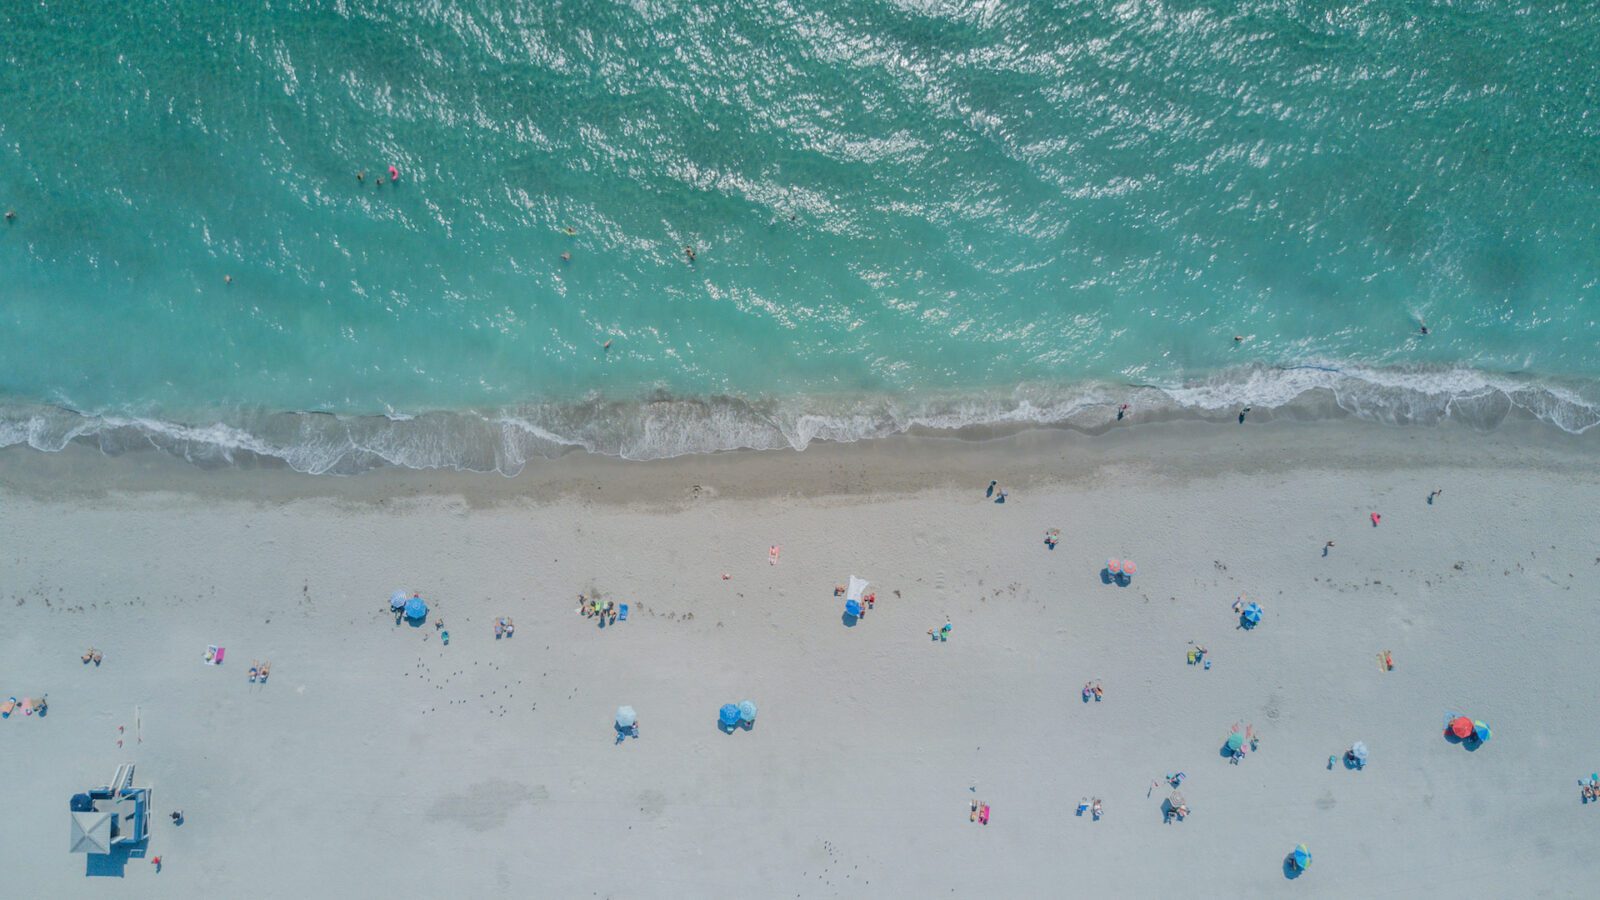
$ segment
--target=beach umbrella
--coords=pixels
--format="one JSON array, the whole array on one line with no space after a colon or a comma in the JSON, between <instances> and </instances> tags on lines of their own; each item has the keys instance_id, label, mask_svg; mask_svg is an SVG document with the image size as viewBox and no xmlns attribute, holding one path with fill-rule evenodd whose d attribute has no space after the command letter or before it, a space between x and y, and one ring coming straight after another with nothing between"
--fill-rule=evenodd
<instances>
[{"instance_id":1,"label":"beach umbrella","mask_svg":"<svg viewBox=\"0 0 1600 900\"><path fill-rule=\"evenodd\" d=\"M1458 716L1449 723L1449 730L1458 738L1464 739L1473 733L1473 722L1464 716Z\"/></svg>"},{"instance_id":2,"label":"beach umbrella","mask_svg":"<svg viewBox=\"0 0 1600 900\"><path fill-rule=\"evenodd\" d=\"M1249 624L1253 626L1259 623L1261 619L1263 611L1259 605L1253 601L1244 608L1242 615L1242 619Z\"/></svg>"},{"instance_id":3,"label":"beach umbrella","mask_svg":"<svg viewBox=\"0 0 1600 900\"><path fill-rule=\"evenodd\" d=\"M1293 858L1295 866L1300 869L1306 869L1312 860L1312 855L1304 843L1296 846L1293 852Z\"/></svg>"},{"instance_id":4,"label":"beach umbrella","mask_svg":"<svg viewBox=\"0 0 1600 900\"><path fill-rule=\"evenodd\" d=\"M732 728L738 723L740 716L739 707L730 703L722 706L719 712L719 720L724 727Z\"/></svg>"},{"instance_id":5,"label":"beach umbrella","mask_svg":"<svg viewBox=\"0 0 1600 900\"><path fill-rule=\"evenodd\" d=\"M623 729L630 729L637 723L637 715L634 709L630 706L620 706L616 713L616 724Z\"/></svg>"},{"instance_id":6,"label":"beach umbrella","mask_svg":"<svg viewBox=\"0 0 1600 900\"><path fill-rule=\"evenodd\" d=\"M426 616L428 608L425 602L418 596L414 596L405 602L405 617L413 619L421 619Z\"/></svg>"},{"instance_id":7,"label":"beach umbrella","mask_svg":"<svg viewBox=\"0 0 1600 900\"><path fill-rule=\"evenodd\" d=\"M1225 745L1229 752L1238 753L1244 742L1244 734L1237 732L1229 734Z\"/></svg>"},{"instance_id":8,"label":"beach umbrella","mask_svg":"<svg viewBox=\"0 0 1600 900\"><path fill-rule=\"evenodd\" d=\"M1484 722L1475 720L1472 724L1474 735L1478 741L1485 742L1490 739L1491 735L1490 727Z\"/></svg>"},{"instance_id":9,"label":"beach umbrella","mask_svg":"<svg viewBox=\"0 0 1600 900\"><path fill-rule=\"evenodd\" d=\"M846 614L852 617L859 617L861 610L860 604L856 600L852 599L847 601L845 608Z\"/></svg>"},{"instance_id":10,"label":"beach umbrella","mask_svg":"<svg viewBox=\"0 0 1600 900\"><path fill-rule=\"evenodd\" d=\"M392 593L390 601L390 608L397 611L403 608L406 604L409 595L404 590L397 590Z\"/></svg>"},{"instance_id":11,"label":"beach umbrella","mask_svg":"<svg viewBox=\"0 0 1600 900\"><path fill-rule=\"evenodd\" d=\"M1114 575L1122 573L1122 563L1119 559L1113 558L1108 558L1106 565L1107 570Z\"/></svg>"},{"instance_id":12,"label":"beach umbrella","mask_svg":"<svg viewBox=\"0 0 1600 900\"><path fill-rule=\"evenodd\" d=\"M1363 763L1368 759L1368 750L1365 744L1361 741L1357 741L1352 744L1350 752L1352 757L1358 762Z\"/></svg>"},{"instance_id":13,"label":"beach umbrella","mask_svg":"<svg viewBox=\"0 0 1600 900\"><path fill-rule=\"evenodd\" d=\"M744 700L738 706L740 721L754 723L757 713L757 706L752 700Z\"/></svg>"},{"instance_id":14,"label":"beach umbrella","mask_svg":"<svg viewBox=\"0 0 1600 900\"><path fill-rule=\"evenodd\" d=\"M1122 560L1122 573L1126 576L1132 578L1137 572L1137 565L1131 560Z\"/></svg>"}]
</instances>

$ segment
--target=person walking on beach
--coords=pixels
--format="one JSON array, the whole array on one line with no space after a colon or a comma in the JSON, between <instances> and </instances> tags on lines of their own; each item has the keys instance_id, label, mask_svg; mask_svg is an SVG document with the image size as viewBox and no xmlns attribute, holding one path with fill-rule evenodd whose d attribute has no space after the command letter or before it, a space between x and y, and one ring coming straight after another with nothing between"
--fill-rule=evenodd
<instances>
[{"instance_id":1,"label":"person walking on beach","mask_svg":"<svg viewBox=\"0 0 1600 900\"><path fill-rule=\"evenodd\" d=\"M1429 505L1433 505L1436 498L1442 494L1442 489L1436 489L1428 495L1427 501Z\"/></svg>"},{"instance_id":2,"label":"person walking on beach","mask_svg":"<svg viewBox=\"0 0 1600 900\"><path fill-rule=\"evenodd\" d=\"M1329 555L1329 551L1335 546L1334 541L1330 540L1326 542L1321 556L1326 557Z\"/></svg>"},{"instance_id":3,"label":"person walking on beach","mask_svg":"<svg viewBox=\"0 0 1600 900\"><path fill-rule=\"evenodd\" d=\"M1251 411L1252 407L1246 406L1240 412L1238 416L1238 423L1242 425L1244 422L1247 414Z\"/></svg>"},{"instance_id":4,"label":"person walking on beach","mask_svg":"<svg viewBox=\"0 0 1600 900\"><path fill-rule=\"evenodd\" d=\"M992 498L997 485L997 480L991 480L986 491L986 498Z\"/></svg>"},{"instance_id":5,"label":"person walking on beach","mask_svg":"<svg viewBox=\"0 0 1600 900\"><path fill-rule=\"evenodd\" d=\"M1130 407L1128 403L1124 403L1119 406L1116 418L1119 421L1123 420Z\"/></svg>"}]
</instances>

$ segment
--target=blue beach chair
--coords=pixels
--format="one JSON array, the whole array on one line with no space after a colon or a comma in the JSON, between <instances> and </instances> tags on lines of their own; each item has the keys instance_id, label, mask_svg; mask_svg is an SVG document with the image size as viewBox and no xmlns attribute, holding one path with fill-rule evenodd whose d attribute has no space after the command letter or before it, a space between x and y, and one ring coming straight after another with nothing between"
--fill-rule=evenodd
<instances>
[{"instance_id":1,"label":"blue beach chair","mask_svg":"<svg viewBox=\"0 0 1600 900\"><path fill-rule=\"evenodd\" d=\"M618 612L618 621L626 621L629 613L629 608L627 604L620 604Z\"/></svg>"}]
</instances>

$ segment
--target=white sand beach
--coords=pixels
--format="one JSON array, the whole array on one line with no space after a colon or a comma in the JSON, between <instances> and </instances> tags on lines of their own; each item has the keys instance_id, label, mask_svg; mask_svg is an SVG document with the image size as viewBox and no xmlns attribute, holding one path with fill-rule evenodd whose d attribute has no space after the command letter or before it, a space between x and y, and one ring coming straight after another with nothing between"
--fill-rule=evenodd
<instances>
[{"instance_id":1,"label":"white sand beach","mask_svg":"<svg viewBox=\"0 0 1600 900\"><path fill-rule=\"evenodd\" d=\"M507 478L388 470L350 478L315 478L272 469L199 470L154 454L1 452L0 698L49 695L49 715L0 720L5 897L463 896L638 897L1210 896L1586 896L1596 875L1600 804L1581 804L1577 780L1600 768L1594 613L1600 570L1598 439L1521 432L1277 422L1263 425L1151 424L1093 436L1044 430L985 441L909 437L796 452L723 454L644 464L570 456ZM125 761L156 794L155 837L118 877L68 851L68 796L104 781ZM877 607L851 628L832 589L853 574L870 579ZM419 591L433 606L426 626L397 626L385 609L392 590ZM602 629L574 613L579 592L630 605L630 620ZM1494 737L1474 750L1442 736L1448 710L1490 723ZM1190 817L1166 825L1154 779L1181 770ZM718 706L750 698L761 707L753 730L721 733ZM1261 745L1235 766L1220 749L1234 722L1253 725ZM1098 573L1109 556L1134 558L1140 572L1126 588L1103 584ZM612 715L622 703L638 709L641 737L614 744ZM1260 627L1241 631L1231 606L1243 592L1266 610ZM1327 764L1358 739L1372 750L1364 771ZM1315 853L1309 870L1290 880L1283 859L1301 841ZM1075 815L1080 796L1103 800L1103 819ZM1185 662L1191 640L1208 647L1211 669ZM272 661L267 685L246 680L252 660ZM991 805L988 826L968 822L972 800ZM990 478L1010 490L1004 506L984 500ZM228 648L223 666L201 663L208 643ZM492 621L512 615L515 637L496 640ZM1088 680L1104 683L1104 702L1081 701ZM926 635L949 618L949 641Z\"/></svg>"}]
</instances>

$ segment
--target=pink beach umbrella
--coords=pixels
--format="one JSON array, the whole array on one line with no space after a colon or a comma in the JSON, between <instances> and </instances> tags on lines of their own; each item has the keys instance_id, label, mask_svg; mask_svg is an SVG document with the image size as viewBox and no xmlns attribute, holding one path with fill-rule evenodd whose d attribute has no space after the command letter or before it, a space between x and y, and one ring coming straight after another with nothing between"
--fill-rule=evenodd
<instances>
[{"instance_id":1,"label":"pink beach umbrella","mask_svg":"<svg viewBox=\"0 0 1600 900\"><path fill-rule=\"evenodd\" d=\"M1123 564L1119 559L1113 558L1109 558L1106 564L1106 568L1111 574L1116 575L1121 573Z\"/></svg>"},{"instance_id":2,"label":"pink beach umbrella","mask_svg":"<svg viewBox=\"0 0 1600 900\"><path fill-rule=\"evenodd\" d=\"M1131 560L1124 560L1122 563L1122 571L1124 575L1130 578L1137 574L1137 565Z\"/></svg>"}]
</instances>

